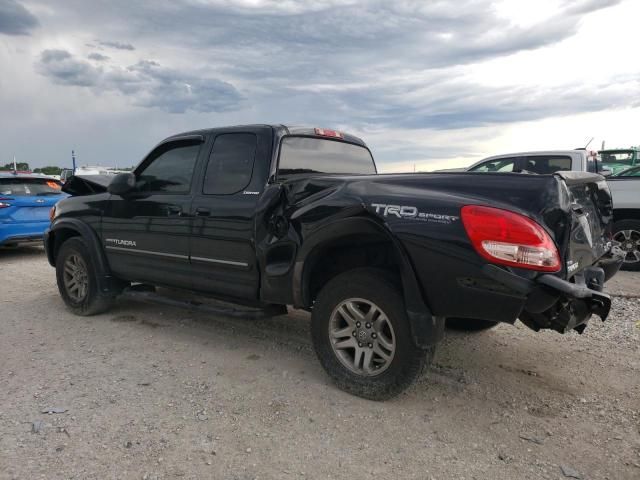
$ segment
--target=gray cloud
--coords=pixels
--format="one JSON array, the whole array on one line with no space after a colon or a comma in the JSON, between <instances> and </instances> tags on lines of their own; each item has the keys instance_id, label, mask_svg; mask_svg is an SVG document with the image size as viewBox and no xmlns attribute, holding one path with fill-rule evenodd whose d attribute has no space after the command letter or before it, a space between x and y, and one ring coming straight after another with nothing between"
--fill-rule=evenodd
<instances>
[{"instance_id":1,"label":"gray cloud","mask_svg":"<svg viewBox=\"0 0 640 480\"><path fill-rule=\"evenodd\" d=\"M127 50L131 51L135 50L135 48L132 44L128 43L124 43L116 41L98 41L98 44L104 47L107 47L122 50Z\"/></svg>"},{"instance_id":2,"label":"gray cloud","mask_svg":"<svg viewBox=\"0 0 640 480\"><path fill-rule=\"evenodd\" d=\"M110 57L96 52L93 52L87 55L88 59L100 62L106 61L110 59Z\"/></svg>"},{"instance_id":3,"label":"gray cloud","mask_svg":"<svg viewBox=\"0 0 640 480\"><path fill-rule=\"evenodd\" d=\"M450 76L439 73L421 81L387 82L381 85L363 85L344 88L338 88L310 85L298 88L283 97L282 101L286 106L287 98L296 98L295 90L303 90L307 102L310 96L315 97L312 101L326 117L329 124L340 122L341 118L349 118L352 124L362 128L370 126L413 129L426 128L443 130L465 128L539 119L577 113L599 111L614 108L640 106L640 76L620 78L612 84L578 84L553 87L532 87L506 86L501 88L478 85L461 79L447 71Z\"/></svg>"},{"instance_id":4,"label":"gray cloud","mask_svg":"<svg viewBox=\"0 0 640 480\"><path fill-rule=\"evenodd\" d=\"M13 35L29 35L31 31L39 25L38 19L28 10L21 4L14 0L0 0L0 34Z\"/></svg>"},{"instance_id":5,"label":"gray cloud","mask_svg":"<svg viewBox=\"0 0 640 480\"><path fill-rule=\"evenodd\" d=\"M154 61L144 60L127 67L96 66L71 54L64 50L44 50L35 68L43 75L51 79L57 84L70 86L89 87L96 92L116 92L131 98L134 105L150 108L158 108L171 113L183 113L189 110L199 112L218 112L236 109L243 98L231 84L217 79L187 74L165 67Z\"/></svg>"},{"instance_id":6,"label":"gray cloud","mask_svg":"<svg viewBox=\"0 0 640 480\"><path fill-rule=\"evenodd\" d=\"M64 50L45 50L41 54L37 68L40 73L50 78L57 84L73 86L94 86L100 77L101 70L97 69L87 62L76 59L68 52Z\"/></svg>"}]
</instances>

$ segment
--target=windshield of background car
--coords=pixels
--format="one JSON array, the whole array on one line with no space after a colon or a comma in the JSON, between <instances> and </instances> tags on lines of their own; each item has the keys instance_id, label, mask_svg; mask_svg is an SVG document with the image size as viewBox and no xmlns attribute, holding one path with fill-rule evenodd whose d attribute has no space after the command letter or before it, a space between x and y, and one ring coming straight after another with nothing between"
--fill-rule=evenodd
<instances>
[{"instance_id":1,"label":"windshield of background car","mask_svg":"<svg viewBox=\"0 0 640 480\"><path fill-rule=\"evenodd\" d=\"M61 194L61 184L57 181L52 179L8 178L0 178L0 195L25 196L52 195Z\"/></svg>"},{"instance_id":2,"label":"windshield of background car","mask_svg":"<svg viewBox=\"0 0 640 480\"><path fill-rule=\"evenodd\" d=\"M622 151L620 152L601 152L602 162L607 163L616 163L628 165L632 165L633 155L633 151Z\"/></svg>"},{"instance_id":3,"label":"windshield of background car","mask_svg":"<svg viewBox=\"0 0 640 480\"><path fill-rule=\"evenodd\" d=\"M288 136L283 138L280 151L278 174L279 180L293 175L305 174L376 174L375 163L368 149L362 146L339 141L319 138L307 137Z\"/></svg>"}]
</instances>

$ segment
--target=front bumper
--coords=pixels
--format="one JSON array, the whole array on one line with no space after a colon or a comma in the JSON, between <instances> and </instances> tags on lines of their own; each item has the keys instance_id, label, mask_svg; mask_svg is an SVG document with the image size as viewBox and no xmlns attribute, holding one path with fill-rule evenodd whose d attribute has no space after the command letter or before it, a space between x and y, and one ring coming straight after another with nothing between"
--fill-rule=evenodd
<instances>
[{"instance_id":1,"label":"front bumper","mask_svg":"<svg viewBox=\"0 0 640 480\"><path fill-rule=\"evenodd\" d=\"M595 264L580 271L568 280L549 274L541 275L533 280L522 277L493 265L486 265L482 270L487 276L524 296L526 300L519 318L525 324L536 331L542 329L552 329L562 333L575 330L581 334L592 315L596 314L604 321L608 317L611 307L611 297L602 291L606 281L616 274L623 262L624 255L615 248Z\"/></svg>"}]
</instances>

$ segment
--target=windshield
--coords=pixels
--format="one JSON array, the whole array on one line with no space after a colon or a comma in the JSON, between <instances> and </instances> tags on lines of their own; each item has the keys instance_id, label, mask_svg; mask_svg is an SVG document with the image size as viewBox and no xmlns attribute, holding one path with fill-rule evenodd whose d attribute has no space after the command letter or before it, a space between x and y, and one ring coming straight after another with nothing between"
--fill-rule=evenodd
<instances>
[{"instance_id":1,"label":"windshield","mask_svg":"<svg viewBox=\"0 0 640 480\"><path fill-rule=\"evenodd\" d=\"M0 178L0 195L25 196L51 195L60 194L61 192L61 184L57 181L53 179L39 178L21 178Z\"/></svg>"},{"instance_id":2,"label":"windshield","mask_svg":"<svg viewBox=\"0 0 640 480\"><path fill-rule=\"evenodd\" d=\"M601 152L602 163L615 163L632 166L633 162L633 151L619 151L615 152Z\"/></svg>"},{"instance_id":3,"label":"windshield","mask_svg":"<svg viewBox=\"0 0 640 480\"><path fill-rule=\"evenodd\" d=\"M281 178L299 174L313 174L317 173L330 174L377 174L375 164L369 150L365 147L344 142L320 138L288 136L282 140L279 163L278 177Z\"/></svg>"}]
</instances>

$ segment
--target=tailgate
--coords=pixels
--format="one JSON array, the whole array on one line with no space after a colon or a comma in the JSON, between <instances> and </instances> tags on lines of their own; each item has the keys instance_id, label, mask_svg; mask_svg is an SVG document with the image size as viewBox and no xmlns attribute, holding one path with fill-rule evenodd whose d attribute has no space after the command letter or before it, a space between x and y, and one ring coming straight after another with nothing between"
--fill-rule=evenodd
<instances>
[{"instance_id":1,"label":"tailgate","mask_svg":"<svg viewBox=\"0 0 640 480\"><path fill-rule=\"evenodd\" d=\"M612 245L613 206L611 193L604 177L594 174L582 172L559 172L555 174L561 178L567 189L567 195L571 212L571 230L566 247L564 259L568 276L594 264L610 250Z\"/></svg>"}]
</instances>

